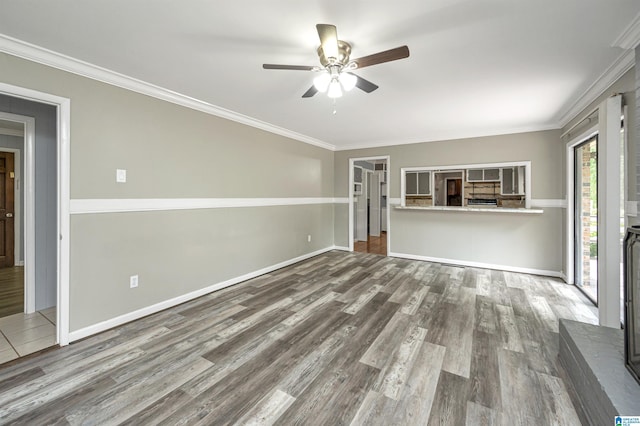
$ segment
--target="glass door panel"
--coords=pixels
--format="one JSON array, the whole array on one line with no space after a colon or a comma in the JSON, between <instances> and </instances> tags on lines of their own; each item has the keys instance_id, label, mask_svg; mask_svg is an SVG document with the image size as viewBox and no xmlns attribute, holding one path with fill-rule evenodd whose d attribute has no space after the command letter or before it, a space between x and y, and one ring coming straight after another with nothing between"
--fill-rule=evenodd
<instances>
[{"instance_id":1,"label":"glass door panel","mask_svg":"<svg viewBox=\"0 0 640 426\"><path fill-rule=\"evenodd\" d=\"M579 145L574 148L575 174L575 267L575 283L596 305L598 300L597 261L598 233L597 225L598 221L597 206L597 136Z\"/></svg>"}]
</instances>

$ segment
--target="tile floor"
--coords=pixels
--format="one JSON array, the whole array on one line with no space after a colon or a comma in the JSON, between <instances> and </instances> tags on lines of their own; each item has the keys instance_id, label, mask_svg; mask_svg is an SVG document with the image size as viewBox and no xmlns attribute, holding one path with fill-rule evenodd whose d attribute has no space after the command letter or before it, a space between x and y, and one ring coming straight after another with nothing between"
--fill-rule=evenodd
<instances>
[{"instance_id":1,"label":"tile floor","mask_svg":"<svg viewBox=\"0 0 640 426\"><path fill-rule=\"evenodd\" d=\"M20 313L0 318L0 364L7 362L22 356L30 354L54 345L56 341L56 329L55 325L56 317L56 308L54 307L48 309L29 314Z\"/></svg>"}]
</instances>

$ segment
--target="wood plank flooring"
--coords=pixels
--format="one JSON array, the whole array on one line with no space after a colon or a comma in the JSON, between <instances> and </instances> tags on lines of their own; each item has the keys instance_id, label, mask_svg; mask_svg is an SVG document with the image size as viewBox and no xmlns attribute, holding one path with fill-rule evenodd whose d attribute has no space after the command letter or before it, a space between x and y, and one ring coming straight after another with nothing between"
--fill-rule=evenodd
<instances>
[{"instance_id":1,"label":"wood plank flooring","mask_svg":"<svg viewBox=\"0 0 640 426\"><path fill-rule=\"evenodd\" d=\"M354 251L362 253L377 254L386 256L387 252L387 235L385 231L382 231L379 237L368 235L367 241L354 241Z\"/></svg>"},{"instance_id":2,"label":"wood plank flooring","mask_svg":"<svg viewBox=\"0 0 640 426\"><path fill-rule=\"evenodd\" d=\"M23 312L24 306L24 267L7 267L5 268L0 268L0 318L14 314Z\"/></svg>"},{"instance_id":3,"label":"wood plank flooring","mask_svg":"<svg viewBox=\"0 0 640 426\"><path fill-rule=\"evenodd\" d=\"M515 425L580 424L559 372L557 319L561 317L596 322L595 310L577 290L554 279L502 272L334 251L268 274L36 357L10 363L0 369L0 424L74 424L323 425Z\"/></svg>"}]
</instances>

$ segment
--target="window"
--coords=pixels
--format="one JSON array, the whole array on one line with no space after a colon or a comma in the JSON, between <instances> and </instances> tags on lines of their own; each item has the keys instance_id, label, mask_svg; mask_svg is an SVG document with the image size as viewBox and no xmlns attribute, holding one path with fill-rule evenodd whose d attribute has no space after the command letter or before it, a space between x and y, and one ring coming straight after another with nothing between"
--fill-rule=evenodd
<instances>
[{"instance_id":1,"label":"window","mask_svg":"<svg viewBox=\"0 0 640 426\"><path fill-rule=\"evenodd\" d=\"M467 169L467 182L487 182L500 181L500 168L486 168L481 169Z\"/></svg>"},{"instance_id":2,"label":"window","mask_svg":"<svg viewBox=\"0 0 640 426\"><path fill-rule=\"evenodd\" d=\"M427 171L419 171L415 172L408 172L405 177L406 181L406 195L424 195L426 196L431 195L430 181L432 179L430 178L431 172Z\"/></svg>"},{"instance_id":3,"label":"window","mask_svg":"<svg viewBox=\"0 0 640 426\"><path fill-rule=\"evenodd\" d=\"M524 195L524 179L525 171L524 166L518 166L516 167L509 167L501 169L501 195Z\"/></svg>"},{"instance_id":4,"label":"window","mask_svg":"<svg viewBox=\"0 0 640 426\"><path fill-rule=\"evenodd\" d=\"M401 169L401 206L426 207L469 207L530 208L530 161L495 163L470 165L410 167Z\"/></svg>"}]
</instances>

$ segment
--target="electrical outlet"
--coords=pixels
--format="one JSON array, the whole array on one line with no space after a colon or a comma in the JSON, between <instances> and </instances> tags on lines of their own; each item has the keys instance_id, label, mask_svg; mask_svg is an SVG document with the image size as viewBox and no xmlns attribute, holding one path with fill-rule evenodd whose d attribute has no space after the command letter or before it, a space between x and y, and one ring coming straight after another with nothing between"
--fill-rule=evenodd
<instances>
[{"instance_id":1,"label":"electrical outlet","mask_svg":"<svg viewBox=\"0 0 640 426\"><path fill-rule=\"evenodd\" d=\"M311 234L309 234L307 238L307 241L310 242L311 242Z\"/></svg>"},{"instance_id":2,"label":"electrical outlet","mask_svg":"<svg viewBox=\"0 0 640 426\"><path fill-rule=\"evenodd\" d=\"M138 275L132 275L134 276L130 276L130 288L134 288L138 287L138 283L139 279Z\"/></svg>"}]
</instances>

